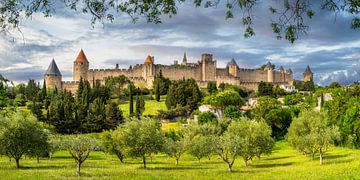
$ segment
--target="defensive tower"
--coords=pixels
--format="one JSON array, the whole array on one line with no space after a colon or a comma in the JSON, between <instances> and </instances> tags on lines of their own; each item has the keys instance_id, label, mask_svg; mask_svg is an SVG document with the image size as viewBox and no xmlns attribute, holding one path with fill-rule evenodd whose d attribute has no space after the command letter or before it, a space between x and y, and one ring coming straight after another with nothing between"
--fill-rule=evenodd
<instances>
[{"instance_id":1,"label":"defensive tower","mask_svg":"<svg viewBox=\"0 0 360 180\"><path fill-rule=\"evenodd\" d=\"M77 57L74 62L73 71L73 80L76 81L80 81L81 78L86 79L87 79L87 73L89 69L89 63L85 54L83 50L81 49Z\"/></svg>"}]
</instances>

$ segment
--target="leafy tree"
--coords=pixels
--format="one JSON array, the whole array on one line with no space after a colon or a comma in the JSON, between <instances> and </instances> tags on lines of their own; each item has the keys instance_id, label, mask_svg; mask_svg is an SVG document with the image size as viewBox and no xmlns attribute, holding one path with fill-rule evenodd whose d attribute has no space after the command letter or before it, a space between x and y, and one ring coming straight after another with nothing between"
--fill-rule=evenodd
<instances>
[{"instance_id":1,"label":"leafy tree","mask_svg":"<svg viewBox=\"0 0 360 180\"><path fill-rule=\"evenodd\" d=\"M240 117L241 117L241 113L238 107L231 105L227 107L226 107L224 111L224 116L225 118L236 119Z\"/></svg>"},{"instance_id":2,"label":"leafy tree","mask_svg":"<svg viewBox=\"0 0 360 180\"><path fill-rule=\"evenodd\" d=\"M165 153L171 157L174 157L176 161L176 165L180 164L179 163L179 161L182 155L186 150L186 141L184 137L180 131L175 132L175 131L171 129L168 133L165 134L166 138L165 145L164 149Z\"/></svg>"},{"instance_id":3,"label":"leafy tree","mask_svg":"<svg viewBox=\"0 0 360 180\"><path fill-rule=\"evenodd\" d=\"M130 119L122 126L118 126L121 128L116 130L118 136L117 140L124 144L124 151L128 156L133 157L141 157L143 160L143 167L146 168L146 155L152 156L151 155L162 151L164 143L164 136L161 130L161 124L157 121L153 119L147 118L142 118L141 120L133 118L135 119Z\"/></svg>"},{"instance_id":4,"label":"leafy tree","mask_svg":"<svg viewBox=\"0 0 360 180\"><path fill-rule=\"evenodd\" d=\"M232 106L239 107L245 103L238 93L232 90L226 90L228 91L223 91L213 95L209 96L205 98L205 103L207 103L211 105L217 109L220 113L222 115L225 108L229 106Z\"/></svg>"},{"instance_id":5,"label":"leafy tree","mask_svg":"<svg viewBox=\"0 0 360 180\"><path fill-rule=\"evenodd\" d=\"M116 131L104 131L101 135L101 146L104 152L105 151L107 153L114 154L117 156L121 163L123 163L125 157L123 152L124 150L124 146L121 140L119 140L118 134L119 136L119 132L118 130Z\"/></svg>"},{"instance_id":6,"label":"leafy tree","mask_svg":"<svg viewBox=\"0 0 360 180\"><path fill-rule=\"evenodd\" d=\"M306 154L310 154L314 160L315 153L319 153L320 159L320 164L324 163L323 162L323 158L324 154L340 137L339 129L335 126L327 126L326 121L326 116L323 114L310 110L304 111L300 113L299 117L294 119L289 128L288 140L293 147L299 151Z\"/></svg>"},{"instance_id":7,"label":"leafy tree","mask_svg":"<svg viewBox=\"0 0 360 180\"><path fill-rule=\"evenodd\" d=\"M183 107L187 106L192 110L193 110L197 109L198 105L202 98L200 90L195 80L191 79L187 79L187 80L184 79L182 80L173 81L169 88L169 90L166 98L166 102L165 102L168 109L174 109L178 107Z\"/></svg>"},{"instance_id":8,"label":"leafy tree","mask_svg":"<svg viewBox=\"0 0 360 180\"><path fill-rule=\"evenodd\" d=\"M271 131L270 127L263 122L259 122L251 121L242 118L238 121L232 121L227 130L223 135L218 138L215 144L215 150L221 158L228 166L228 169L231 173L232 167L238 155L242 156L246 166L248 160L255 156L259 157L263 154L270 154L274 145L274 141L271 137Z\"/></svg>"},{"instance_id":9,"label":"leafy tree","mask_svg":"<svg viewBox=\"0 0 360 180\"><path fill-rule=\"evenodd\" d=\"M28 113L19 111L17 112L9 113L8 117L0 116L0 152L5 155L9 156L11 158L15 159L16 163L16 167L19 168L20 164L19 162L22 156L26 154L31 156L32 155L39 157L49 147L48 143L48 138L47 134L41 127L36 120L34 116Z\"/></svg>"},{"instance_id":10,"label":"leafy tree","mask_svg":"<svg viewBox=\"0 0 360 180\"><path fill-rule=\"evenodd\" d=\"M315 86L313 81L306 81L308 82L298 81L294 80L294 84L295 88L299 90L300 91L315 91Z\"/></svg>"},{"instance_id":11,"label":"leafy tree","mask_svg":"<svg viewBox=\"0 0 360 180\"><path fill-rule=\"evenodd\" d=\"M115 97L112 98L114 98L123 99L125 94L126 94L124 90L125 85L129 83L129 79L123 75L119 75L121 76L111 77L109 77L105 79L105 87L109 89Z\"/></svg>"},{"instance_id":12,"label":"leafy tree","mask_svg":"<svg viewBox=\"0 0 360 180\"><path fill-rule=\"evenodd\" d=\"M211 94L215 93L217 90L216 82L212 81L211 81L207 83L207 91Z\"/></svg>"},{"instance_id":13,"label":"leafy tree","mask_svg":"<svg viewBox=\"0 0 360 180\"><path fill-rule=\"evenodd\" d=\"M15 101L16 105L19 106L25 106L26 104L26 98L24 94L16 94Z\"/></svg>"},{"instance_id":14,"label":"leafy tree","mask_svg":"<svg viewBox=\"0 0 360 180\"><path fill-rule=\"evenodd\" d=\"M274 94L273 91L273 85L270 83L265 82L261 81L258 86L258 92L259 96L272 96Z\"/></svg>"},{"instance_id":15,"label":"leafy tree","mask_svg":"<svg viewBox=\"0 0 360 180\"><path fill-rule=\"evenodd\" d=\"M198 115L198 122L199 124L212 123L216 124L218 123L218 119L216 115L212 112L208 111L204 112L203 112Z\"/></svg>"},{"instance_id":16,"label":"leafy tree","mask_svg":"<svg viewBox=\"0 0 360 180\"><path fill-rule=\"evenodd\" d=\"M241 146L239 151L239 155L243 158L245 166L247 166L247 162L255 156L257 156L260 158L261 154L267 154L271 153L274 141L271 137L271 131L270 127L263 122L259 122L245 118L240 118L240 120L236 123L239 123L238 136L238 140Z\"/></svg>"},{"instance_id":17,"label":"leafy tree","mask_svg":"<svg viewBox=\"0 0 360 180\"><path fill-rule=\"evenodd\" d=\"M103 23L105 21L114 22L115 18L123 13L129 15L135 23L139 18L145 18L146 22L157 23L162 23L162 18L175 16L182 1L153 1L148 2L130 1L119 2L109 1L81 1L73 0L62 2L54 3L54 1L44 0L33 0L29 1L21 0L5 0L1 5L1 9L5 9L0 14L3 19L0 25L2 30L9 30L19 28L20 20L24 18L31 18L34 13L43 13L45 17L50 17L56 13L55 9L55 4L62 4L69 9L81 12L90 16L92 26L97 22ZM360 18L357 16L359 12L359 5L357 1L347 0L333 1L335 0L323 0L318 3L312 3L309 1L282 0L274 3L270 3L269 11L271 15L269 23L277 39L285 39L292 43L301 36L308 33L310 21L316 14L314 9L319 9L326 10L332 13L337 14L341 13L354 18L349 22L352 29L356 29L360 27ZM194 1L194 6L207 8L212 7L219 7L219 5L225 6L226 12L224 13L225 19L230 19L235 18L236 11L240 11L240 15L241 23L245 30L244 37L247 38L254 36L255 32L253 25L256 19L256 14L252 14L259 4L263 4L264 0L243 0L238 2L231 2L221 3L221 1Z\"/></svg>"},{"instance_id":18,"label":"leafy tree","mask_svg":"<svg viewBox=\"0 0 360 180\"><path fill-rule=\"evenodd\" d=\"M209 135L198 134L191 138L191 139L188 145L188 152L192 155L197 158L199 162L204 157L208 157L209 159L212 153L214 144L213 136Z\"/></svg>"},{"instance_id":19,"label":"leafy tree","mask_svg":"<svg viewBox=\"0 0 360 180\"><path fill-rule=\"evenodd\" d=\"M257 106L253 109L252 114L253 118L258 120L263 119L264 119L267 114L268 114L270 110L279 108L280 107L280 103L275 99L270 97L259 97L257 100Z\"/></svg>"},{"instance_id":20,"label":"leafy tree","mask_svg":"<svg viewBox=\"0 0 360 180\"><path fill-rule=\"evenodd\" d=\"M271 127L272 131L272 137L274 137L276 139L281 139L287 134L287 130L291 123L292 119L292 112L290 109L280 108L270 110L265 116L264 119L267 124Z\"/></svg>"},{"instance_id":21,"label":"leafy tree","mask_svg":"<svg viewBox=\"0 0 360 180\"><path fill-rule=\"evenodd\" d=\"M64 141L64 148L69 152L74 159L77 165L77 176L80 176L81 165L83 164L88 157L91 151L95 150L98 145L97 141L96 140L86 136L81 135L77 135L77 136L70 137Z\"/></svg>"},{"instance_id":22,"label":"leafy tree","mask_svg":"<svg viewBox=\"0 0 360 180\"><path fill-rule=\"evenodd\" d=\"M285 96L284 103L286 105L295 105L303 101L302 97L303 98L304 97L300 94L293 94Z\"/></svg>"},{"instance_id":23,"label":"leafy tree","mask_svg":"<svg viewBox=\"0 0 360 180\"><path fill-rule=\"evenodd\" d=\"M332 82L329 86L329 88L339 88L342 86L337 82Z\"/></svg>"},{"instance_id":24,"label":"leafy tree","mask_svg":"<svg viewBox=\"0 0 360 180\"><path fill-rule=\"evenodd\" d=\"M237 156L241 153L240 152L241 147L239 142L240 142L239 130L241 129L240 124L236 122L232 122L234 123L231 123L227 130L222 136L218 138L215 144L215 151L228 166L228 171L232 172L232 168Z\"/></svg>"}]
</instances>

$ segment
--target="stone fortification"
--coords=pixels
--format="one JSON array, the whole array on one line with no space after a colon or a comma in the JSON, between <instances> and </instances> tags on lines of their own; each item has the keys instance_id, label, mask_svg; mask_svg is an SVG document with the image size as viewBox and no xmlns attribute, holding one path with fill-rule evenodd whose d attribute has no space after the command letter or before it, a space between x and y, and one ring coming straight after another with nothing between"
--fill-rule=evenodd
<instances>
[{"instance_id":1,"label":"stone fortification","mask_svg":"<svg viewBox=\"0 0 360 180\"><path fill-rule=\"evenodd\" d=\"M47 87L51 88L66 89L75 92L80 78L85 79L91 82L95 80L100 80L101 83L104 83L107 77L113 77L123 75L127 77L135 83L135 85L151 89L155 75L161 71L163 75L171 80L187 79L191 78L198 82L198 86L202 87L206 86L207 82L214 81L218 85L221 83L228 83L242 86L249 89L257 90L258 84L262 81L272 83L278 85L293 85L293 73L290 69L286 70L282 67L276 70L275 70L270 62L266 65L264 69L248 69L239 67L234 59L229 62L225 68L216 68L217 61L213 59L213 54L202 54L200 60L195 63L188 63L185 53L182 63L178 64L178 62L172 65L154 64L154 56L148 56L143 64L137 64L126 69L119 69L117 64L114 69L89 69L89 61L82 49L74 62L73 75L74 81L68 82L62 81L62 76L54 60L51 63L44 77ZM308 67L305 74L306 76L306 80L312 80L312 73Z\"/></svg>"}]
</instances>

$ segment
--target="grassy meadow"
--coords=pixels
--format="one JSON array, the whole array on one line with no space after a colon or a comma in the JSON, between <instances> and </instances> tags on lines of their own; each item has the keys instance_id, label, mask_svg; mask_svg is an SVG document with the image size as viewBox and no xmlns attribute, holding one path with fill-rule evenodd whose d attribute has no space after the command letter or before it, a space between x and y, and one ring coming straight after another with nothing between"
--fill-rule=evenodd
<instances>
[{"instance_id":1,"label":"grassy meadow","mask_svg":"<svg viewBox=\"0 0 360 180\"><path fill-rule=\"evenodd\" d=\"M150 100L148 95L146 95L145 97L144 95L145 105L145 110L143 114L144 116L149 115L156 115L158 114L158 110L167 110L167 108L165 102L166 96L161 96L160 102L158 102L155 100ZM129 101L123 101L119 106L119 107L122 111L124 116L126 117L129 116ZM134 111L135 109L136 99L134 96Z\"/></svg>"},{"instance_id":2,"label":"grassy meadow","mask_svg":"<svg viewBox=\"0 0 360 180\"><path fill-rule=\"evenodd\" d=\"M293 150L286 142L282 141L277 143L273 152L270 156L265 156L260 160L255 159L245 168L240 156L236 161L234 167L234 172L228 172L226 164L215 155L210 160L203 158L200 163L193 157L186 154L182 157L178 166L175 165L175 160L162 154L155 155L151 164L149 161L147 169L143 169L141 159L125 159L125 163L121 164L114 155L112 157L101 152L92 152L89 157L82 166L82 175L81 179L360 179L360 151L344 148L336 147L330 152L326 154L324 164L319 166L319 160L313 160L309 157L304 156ZM65 151L61 151L56 153L52 159L42 159L38 165L35 159L31 159L27 158L20 161L22 169L15 169L15 162L9 162L8 158L4 156L0 157L0 179L79 179L76 174L76 164L69 154Z\"/></svg>"}]
</instances>

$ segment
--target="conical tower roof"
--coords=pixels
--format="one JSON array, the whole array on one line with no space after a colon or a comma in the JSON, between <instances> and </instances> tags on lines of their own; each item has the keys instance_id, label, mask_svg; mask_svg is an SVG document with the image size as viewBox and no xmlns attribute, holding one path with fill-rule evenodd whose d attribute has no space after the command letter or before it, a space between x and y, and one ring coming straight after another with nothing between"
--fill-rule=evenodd
<instances>
[{"instance_id":1,"label":"conical tower roof","mask_svg":"<svg viewBox=\"0 0 360 180\"><path fill-rule=\"evenodd\" d=\"M229 66L238 66L234 58L230 59L232 60L226 65Z\"/></svg>"},{"instance_id":2,"label":"conical tower roof","mask_svg":"<svg viewBox=\"0 0 360 180\"><path fill-rule=\"evenodd\" d=\"M278 70L280 71L284 71L284 70L283 66L280 66Z\"/></svg>"},{"instance_id":3,"label":"conical tower roof","mask_svg":"<svg viewBox=\"0 0 360 180\"><path fill-rule=\"evenodd\" d=\"M60 71L54 59L52 59L52 60L45 74L45 75L49 75L62 76Z\"/></svg>"},{"instance_id":4,"label":"conical tower roof","mask_svg":"<svg viewBox=\"0 0 360 180\"><path fill-rule=\"evenodd\" d=\"M154 63L153 59L149 54L145 60L144 64L153 64Z\"/></svg>"},{"instance_id":5,"label":"conical tower roof","mask_svg":"<svg viewBox=\"0 0 360 180\"><path fill-rule=\"evenodd\" d=\"M75 61L76 62L78 62L89 63L85 54L83 50L84 49L81 49Z\"/></svg>"},{"instance_id":6,"label":"conical tower roof","mask_svg":"<svg viewBox=\"0 0 360 180\"><path fill-rule=\"evenodd\" d=\"M304 72L305 73L312 73L311 69L310 68L308 64Z\"/></svg>"},{"instance_id":7,"label":"conical tower roof","mask_svg":"<svg viewBox=\"0 0 360 180\"><path fill-rule=\"evenodd\" d=\"M287 71L289 73L293 73L290 67Z\"/></svg>"}]
</instances>

